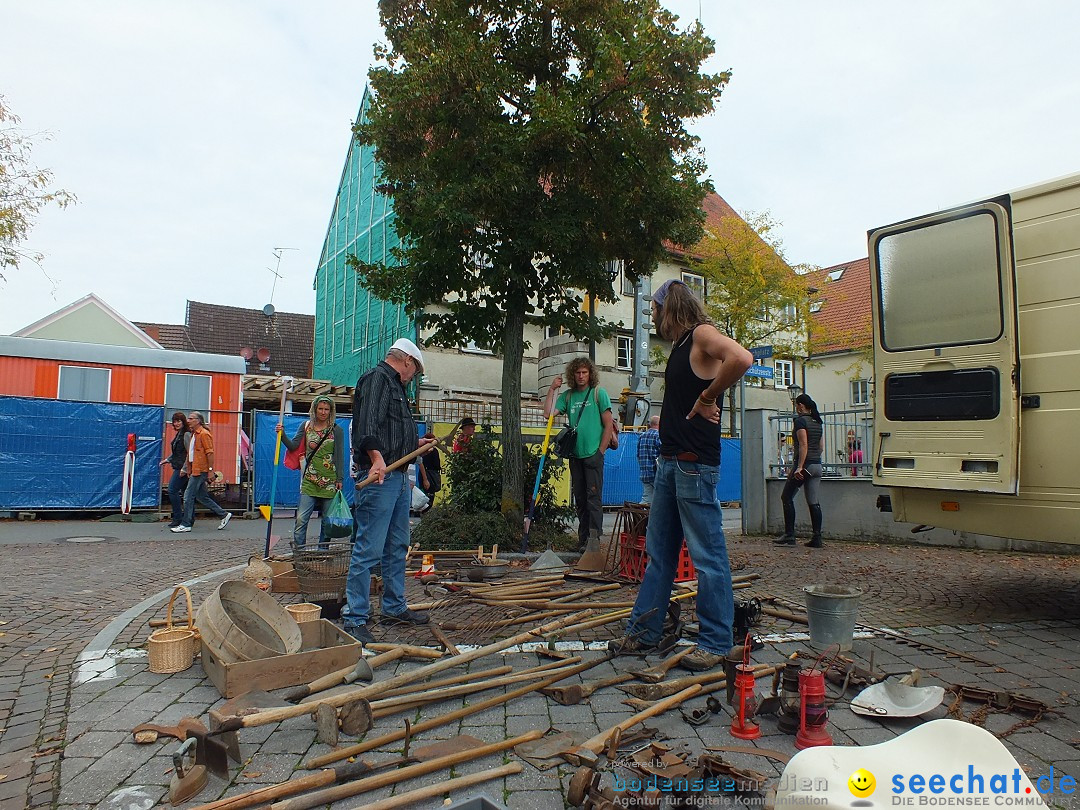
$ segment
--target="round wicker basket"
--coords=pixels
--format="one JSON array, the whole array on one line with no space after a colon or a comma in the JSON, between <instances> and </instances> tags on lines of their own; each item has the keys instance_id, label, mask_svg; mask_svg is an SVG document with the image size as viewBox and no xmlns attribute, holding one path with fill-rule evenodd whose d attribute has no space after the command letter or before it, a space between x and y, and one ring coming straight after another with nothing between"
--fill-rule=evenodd
<instances>
[{"instance_id":1,"label":"round wicker basket","mask_svg":"<svg viewBox=\"0 0 1080 810\"><path fill-rule=\"evenodd\" d=\"M287 605L286 610L293 616L297 623L302 623L316 621L320 618L322 609L320 605L308 603L296 603L298 604Z\"/></svg>"},{"instance_id":2,"label":"round wicker basket","mask_svg":"<svg viewBox=\"0 0 1080 810\"><path fill-rule=\"evenodd\" d=\"M153 631L148 638L147 646L150 671L159 674L170 674L186 670L193 664L197 635L192 622L193 611L190 593L186 586L180 584L174 590L168 604L165 628ZM186 628L173 627L172 613L175 600L181 590L186 595L188 624Z\"/></svg>"}]
</instances>

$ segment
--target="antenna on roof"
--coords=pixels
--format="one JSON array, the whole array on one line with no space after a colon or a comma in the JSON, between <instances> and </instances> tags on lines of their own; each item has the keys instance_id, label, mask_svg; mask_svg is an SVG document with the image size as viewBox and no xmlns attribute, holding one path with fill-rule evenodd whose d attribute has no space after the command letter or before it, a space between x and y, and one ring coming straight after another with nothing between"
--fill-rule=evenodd
<instances>
[{"instance_id":1,"label":"antenna on roof","mask_svg":"<svg viewBox=\"0 0 1080 810\"><path fill-rule=\"evenodd\" d=\"M278 279L284 277L279 273L283 252L289 250L299 250L298 248L286 247L275 247L272 252L277 261L274 269L266 268L275 276L272 288L270 299L270 304L272 304ZM267 313L268 315L273 313Z\"/></svg>"}]
</instances>

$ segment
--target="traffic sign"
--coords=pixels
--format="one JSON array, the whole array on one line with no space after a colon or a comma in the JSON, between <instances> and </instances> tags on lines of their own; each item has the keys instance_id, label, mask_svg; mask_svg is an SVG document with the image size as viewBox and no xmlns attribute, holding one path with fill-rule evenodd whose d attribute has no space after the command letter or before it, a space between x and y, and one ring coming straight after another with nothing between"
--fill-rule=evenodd
<instances>
[{"instance_id":1,"label":"traffic sign","mask_svg":"<svg viewBox=\"0 0 1080 810\"><path fill-rule=\"evenodd\" d=\"M771 345L752 347L750 350L752 355L755 360L760 360L772 357L773 353L773 346Z\"/></svg>"},{"instance_id":2,"label":"traffic sign","mask_svg":"<svg viewBox=\"0 0 1080 810\"><path fill-rule=\"evenodd\" d=\"M763 365L753 364L744 375L748 377L755 377L765 379L773 379L774 375L773 368Z\"/></svg>"}]
</instances>

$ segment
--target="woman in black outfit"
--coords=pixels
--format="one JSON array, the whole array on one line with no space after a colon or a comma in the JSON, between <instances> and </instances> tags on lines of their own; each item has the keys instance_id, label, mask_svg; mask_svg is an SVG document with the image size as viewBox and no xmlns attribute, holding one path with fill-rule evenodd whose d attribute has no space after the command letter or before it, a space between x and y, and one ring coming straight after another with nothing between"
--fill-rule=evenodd
<instances>
[{"instance_id":1,"label":"woman in black outfit","mask_svg":"<svg viewBox=\"0 0 1080 810\"><path fill-rule=\"evenodd\" d=\"M171 521L168 528L174 528L181 525L183 517L183 494L187 484L186 476L183 471L188 455L188 449L192 434L188 431L185 414L181 412L176 412L172 415L171 423L175 433L170 445L170 456L161 462L161 466L170 465L173 469L168 485L168 494L171 506Z\"/></svg>"},{"instance_id":2,"label":"woman in black outfit","mask_svg":"<svg viewBox=\"0 0 1080 810\"><path fill-rule=\"evenodd\" d=\"M822 511L818 501L819 485L822 474L821 455L824 447L823 430L823 420L813 399L804 393L795 399L796 416L793 429L794 447L793 468L789 474L781 497L785 523L785 535L774 542L778 545L796 545L794 494L805 485L804 495L810 515L812 527L812 540L805 545L812 548L823 548L822 533Z\"/></svg>"}]
</instances>

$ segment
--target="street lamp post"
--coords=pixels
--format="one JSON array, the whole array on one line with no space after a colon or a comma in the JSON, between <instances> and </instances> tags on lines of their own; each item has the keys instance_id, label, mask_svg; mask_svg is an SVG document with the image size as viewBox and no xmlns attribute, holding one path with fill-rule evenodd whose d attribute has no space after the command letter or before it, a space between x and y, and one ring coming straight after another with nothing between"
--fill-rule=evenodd
<instances>
[{"instance_id":1,"label":"street lamp post","mask_svg":"<svg viewBox=\"0 0 1080 810\"><path fill-rule=\"evenodd\" d=\"M792 383L787 388L791 402L792 417L794 420L795 414L796 400L803 389L798 384Z\"/></svg>"}]
</instances>

